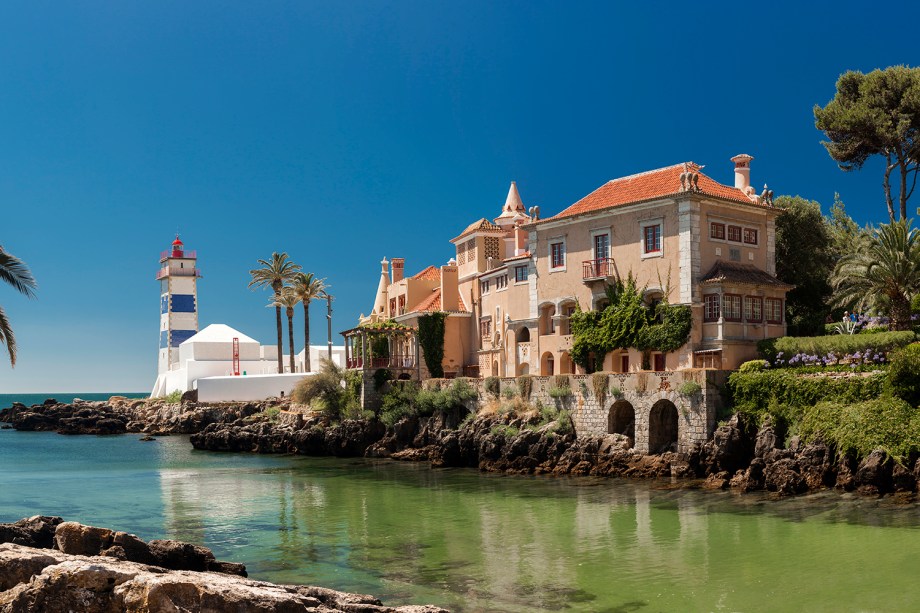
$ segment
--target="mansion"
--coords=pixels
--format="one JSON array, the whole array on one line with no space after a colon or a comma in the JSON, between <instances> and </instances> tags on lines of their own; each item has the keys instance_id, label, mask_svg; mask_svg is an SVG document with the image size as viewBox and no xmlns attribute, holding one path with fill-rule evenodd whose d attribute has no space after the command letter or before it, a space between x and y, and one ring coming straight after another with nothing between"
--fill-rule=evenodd
<instances>
[{"instance_id":1,"label":"mansion","mask_svg":"<svg viewBox=\"0 0 920 613\"><path fill-rule=\"evenodd\" d=\"M768 188L758 195L750 183L751 155L734 156L734 185L721 184L700 171L702 167L691 161L612 180L558 213L542 219L536 207L526 208L513 181L499 216L475 221L453 238L454 256L442 267L430 266L406 278L403 258L384 259L372 313L346 335L349 367L413 369L420 379L427 374L413 333L421 316L435 312L446 312L443 367L446 376L492 376L547 375L584 372L570 358L572 339L568 319L577 310L600 310L607 306L605 288L611 281L633 275L649 306L660 300L692 307L692 326L689 340L681 349L667 354L652 353L647 365L656 371L696 368L733 369L756 356L757 341L785 335L784 300L791 287L775 278L775 217L780 213ZM356 337L362 326L384 323L407 334L392 337L387 358L372 363L354 356L369 356L366 346L356 351ZM605 355L604 372L627 373L642 370L642 353L630 348Z\"/></svg>"}]
</instances>

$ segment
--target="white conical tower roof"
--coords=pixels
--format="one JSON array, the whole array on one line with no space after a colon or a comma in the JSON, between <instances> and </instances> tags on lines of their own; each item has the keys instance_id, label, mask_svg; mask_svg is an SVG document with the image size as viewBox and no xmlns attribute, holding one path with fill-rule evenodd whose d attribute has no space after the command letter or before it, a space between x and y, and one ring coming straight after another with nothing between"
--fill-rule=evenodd
<instances>
[{"instance_id":1,"label":"white conical tower roof","mask_svg":"<svg viewBox=\"0 0 920 613\"><path fill-rule=\"evenodd\" d=\"M374 306L373 310L370 317L373 322L378 318L385 318L385 313L387 301L387 289L390 282L389 267L389 263L385 256L381 263L382 270Z\"/></svg>"},{"instance_id":2,"label":"white conical tower roof","mask_svg":"<svg viewBox=\"0 0 920 613\"><path fill-rule=\"evenodd\" d=\"M513 217L519 214L526 214L526 210L519 194L515 181L512 180L506 200L502 210L501 218Z\"/></svg>"}]
</instances>

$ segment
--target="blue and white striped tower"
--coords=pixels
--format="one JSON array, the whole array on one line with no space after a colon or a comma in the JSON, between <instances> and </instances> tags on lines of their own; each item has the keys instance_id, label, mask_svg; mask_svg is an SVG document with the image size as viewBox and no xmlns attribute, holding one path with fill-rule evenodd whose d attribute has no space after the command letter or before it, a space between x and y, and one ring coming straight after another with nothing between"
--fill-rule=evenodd
<instances>
[{"instance_id":1,"label":"blue and white striped tower","mask_svg":"<svg viewBox=\"0 0 920 613\"><path fill-rule=\"evenodd\" d=\"M160 256L160 268L155 277L161 284L160 310L161 314L160 323L158 374L167 373L179 360L179 345L198 332L197 296L197 280L201 275L196 266L197 255L195 251L187 251L177 234L169 250L162 252Z\"/></svg>"}]
</instances>

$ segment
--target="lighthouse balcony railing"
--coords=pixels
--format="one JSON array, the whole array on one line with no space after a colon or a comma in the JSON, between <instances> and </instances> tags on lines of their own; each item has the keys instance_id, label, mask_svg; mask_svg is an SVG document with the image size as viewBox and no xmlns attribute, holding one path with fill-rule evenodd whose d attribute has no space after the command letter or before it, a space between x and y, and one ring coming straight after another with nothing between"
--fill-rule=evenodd
<instances>
[{"instance_id":1,"label":"lighthouse balcony railing","mask_svg":"<svg viewBox=\"0 0 920 613\"><path fill-rule=\"evenodd\" d=\"M167 250L161 252L160 257L161 262L169 258L197 259L197 255L196 251L192 250Z\"/></svg>"},{"instance_id":2,"label":"lighthouse balcony railing","mask_svg":"<svg viewBox=\"0 0 920 613\"><path fill-rule=\"evenodd\" d=\"M195 268L186 268L162 267L156 274L156 280L160 280L169 276L201 277L201 273L199 269Z\"/></svg>"}]
</instances>

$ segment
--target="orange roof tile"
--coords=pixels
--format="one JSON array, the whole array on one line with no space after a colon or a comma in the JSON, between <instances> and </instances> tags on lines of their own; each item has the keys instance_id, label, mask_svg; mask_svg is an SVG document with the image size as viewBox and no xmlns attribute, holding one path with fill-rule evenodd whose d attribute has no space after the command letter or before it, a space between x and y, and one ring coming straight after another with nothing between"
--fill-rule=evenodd
<instances>
[{"instance_id":1,"label":"orange roof tile","mask_svg":"<svg viewBox=\"0 0 920 613\"><path fill-rule=\"evenodd\" d=\"M430 265L410 278L418 280L439 281L440 279L440 273L439 269L432 265Z\"/></svg>"},{"instance_id":2,"label":"orange roof tile","mask_svg":"<svg viewBox=\"0 0 920 613\"><path fill-rule=\"evenodd\" d=\"M467 227L462 233L451 241L454 241L467 235L477 231L504 231L501 227L491 222L485 218L481 218Z\"/></svg>"},{"instance_id":3,"label":"orange roof tile","mask_svg":"<svg viewBox=\"0 0 920 613\"><path fill-rule=\"evenodd\" d=\"M749 204L758 204L738 188L721 184L699 171L700 167L692 162L688 162L612 180L608 182L556 215L540 221L547 221L644 201L676 195L681 192L680 174L687 168L699 174L698 191L693 192Z\"/></svg>"},{"instance_id":4,"label":"orange roof tile","mask_svg":"<svg viewBox=\"0 0 920 613\"><path fill-rule=\"evenodd\" d=\"M408 312L437 312L442 311L441 292L440 288L435 288L429 296L424 299L417 305ZM460 306L457 312L469 312L461 295L460 297Z\"/></svg>"}]
</instances>

